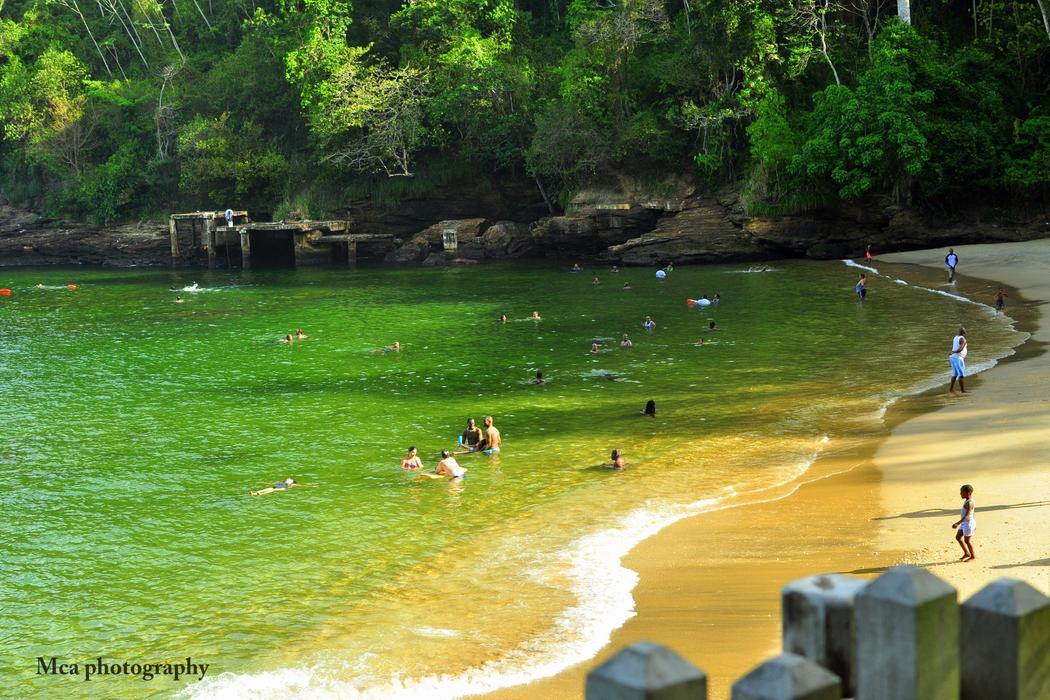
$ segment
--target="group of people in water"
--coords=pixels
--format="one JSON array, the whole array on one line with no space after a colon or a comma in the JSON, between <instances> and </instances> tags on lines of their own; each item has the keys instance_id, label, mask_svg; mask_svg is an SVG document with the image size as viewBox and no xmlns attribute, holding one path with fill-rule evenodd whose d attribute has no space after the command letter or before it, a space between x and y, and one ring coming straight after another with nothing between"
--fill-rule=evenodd
<instances>
[{"instance_id":1,"label":"group of people in water","mask_svg":"<svg viewBox=\"0 0 1050 700\"><path fill-rule=\"evenodd\" d=\"M475 419L469 418L465 429L458 438L457 447L453 450L445 449L441 450L441 460L433 471L427 472L425 466L419 457L415 446L410 446L406 455L402 460L401 465L402 470L419 472L420 476L426 478L440 478L461 479L465 477L468 469L459 464L455 457L469 454L480 453L491 455L499 455L502 447L502 434L496 427L492 416L485 416L483 420L484 429L477 426ZM542 381L541 374L537 373L538 378Z\"/></svg>"}]
</instances>

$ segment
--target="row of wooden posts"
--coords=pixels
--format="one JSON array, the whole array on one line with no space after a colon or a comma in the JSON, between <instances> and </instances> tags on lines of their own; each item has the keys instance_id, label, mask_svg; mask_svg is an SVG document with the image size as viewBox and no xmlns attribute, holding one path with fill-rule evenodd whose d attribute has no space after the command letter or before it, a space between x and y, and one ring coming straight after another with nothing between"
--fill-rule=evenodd
<instances>
[{"instance_id":1,"label":"row of wooden posts","mask_svg":"<svg viewBox=\"0 0 1050 700\"><path fill-rule=\"evenodd\" d=\"M732 685L731 700L962 700L1050 700L1050 598L1025 582L1006 578L993 581L960 606L956 589L921 567L892 567L872 582L842 574L817 575L789 583L782 589L782 654L758 666ZM645 641L625 648L586 676L586 700L707 700L707 675L667 647Z\"/></svg>"}]
</instances>

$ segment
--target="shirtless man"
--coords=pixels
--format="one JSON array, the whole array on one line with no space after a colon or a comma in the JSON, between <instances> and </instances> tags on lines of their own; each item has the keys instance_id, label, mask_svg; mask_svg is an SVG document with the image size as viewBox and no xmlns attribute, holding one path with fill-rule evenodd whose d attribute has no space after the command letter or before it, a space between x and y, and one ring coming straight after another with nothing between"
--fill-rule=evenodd
<instances>
[{"instance_id":1,"label":"shirtless man","mask_svg":"<svg viewBox=\"0 0 1050 700\"><path fill-rule=\"evenodd\" d=\"M481 429L477 427L474 419L470 418L467 423L467 427L461 436L461 445L469 452L473 452L477 450L479 444L482 440L482 433Z\"/></svg>"},{"instance_id":2,"label":"shirtless man","mask_svg":"<svg viewBox=\"0 0 1050 700\"><path fill-rule=\"evenodd\" d=\"M464 478L467 468L461 467L448 450L442 450L441 455L442 458L433 474L440 476L447 476L453 479Z\"/></svg>"},{"instance_id":3,"label":"shirtless man","mask_svg":"<svg viewBox=\"0 0 1050 700\"><path fill-rule=\"evenodd\" d=\"M493 424L493 420L492 416L486 416L483 421L485 428L485 437L478 446L478 450L483 451L487 451L491 454L498 454L501 450L502 438L499 430Z\"/></svg>"}]
</instances>

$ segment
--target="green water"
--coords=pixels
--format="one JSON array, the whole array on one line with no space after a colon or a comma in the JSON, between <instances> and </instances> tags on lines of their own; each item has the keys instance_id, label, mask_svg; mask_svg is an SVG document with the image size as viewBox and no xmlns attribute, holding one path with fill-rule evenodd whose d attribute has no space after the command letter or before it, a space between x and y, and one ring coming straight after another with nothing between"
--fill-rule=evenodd
<instances>
[{"instance_id":1,"label":"green water","mask_svg":"<svg viewBox=\"0 0 1050 700\"><path fill-rule=\"evenodd\" d=\"M37 675L36 657L153 662L192 658L211 664L207 682L188 693L276 698L297 688L308 695L438 697L525 680L564 657L587 654L630 609L617 553L648 528L729 497L799 477L818 453L878 428L882 406L895 395L947 377L947 344L960 322L971 330L970 366L987 364L1019 340L1017 333L982 307L874 276L864 305L851 293L857 271L838 263L784 262L768 273L746 273L747 265L680 268L662 283L648 269L602 270L573 275L550 263L521 263L448 270L371 268L225 273L75 269L0 269L0 285L14 292L0 301L0 510L5 544L0 585L5 692L20 696L169 696L186 683L118 677L84 681ZM407 445L414 444L428 468L463 429L466 418L493 415L506 441L501 457L464 456L470 475L462 483L423 482L397 468ZM247 492L290 476L307 486L255 499ZM596 468L614 446L623 449L632 467L621 474ZM461 670L436 662L433 651L451 644L465 661ZM718 307L687 309L685 298L719 293ZM287 347L276 340L298 327L311 337ZM200 285L176 305L171 286ZM657 400L657 419L637 415L647 399ZM543 387L528 384L538 369L550 380ZM647 313L658 323L652 334L641 329ZM401 353L372 352L398 340ZM621 334L629 332L635 347L620 349Z\"/></svg>"}]
</instances>

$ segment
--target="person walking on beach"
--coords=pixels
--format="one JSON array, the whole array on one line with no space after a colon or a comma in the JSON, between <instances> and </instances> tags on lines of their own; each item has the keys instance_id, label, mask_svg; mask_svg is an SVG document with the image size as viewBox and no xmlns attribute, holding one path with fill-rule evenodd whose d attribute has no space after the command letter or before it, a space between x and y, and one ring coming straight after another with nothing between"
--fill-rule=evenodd
<instances>
[{"instance_id":1,"label":"person walking on beach","mask_svg":"<svg viewBox=\"0 0 1050 700\"><path fill-rule=\"evenodd\" d=\"M490 454L498 454L501 450L502 441L500 432L493 424L493 416L487 416L482 420L485 427L485 437L477 448L482 451L486 451Z\"/></svg>"},{"instance_id":2,"label":"person walking on beach","mask_svg":"<svg viewBox=\"0 0 1050 700\"><path fill-rule=\"evenodd\" d=\"M871 245L869 243L866 247L865 256L865 260L869 265L872 261Z\"/></svg>"},{"instance_id":3,"label":"person walking on beach","mask_svg":"<svg viewBox=\"0 0 1050 700\"><path fill-rule=\"evenodd\" d=\"M946 266L948 267L949 280L948 278L949 283L954 283L954 278L956 269L958 262L958 256L951 247L945 259Z\"/></svg>"},{"instance_id":4,"label":"person walking on beach","mask_svg":"<svg viewBox=\"0 0 1050 700\"><path fill-rule=\"evenodd\" d=\"M958 331L958 335L953 338L952 350L949 357L952 373L949 392L954 394L954 388L957 380L959 385L961 393L965 393L964 383L965 371L965 359L968 349L968 344L966 338L966 331L964 327L960 327Z\"/></svg>"},{"instance_id":5,"label":"person walking on beach","mask_svg":"<svg viewBox=\"0 0 1050 700\"><path fill-rule=\"evenodd\" d=\"M995 299L995 306L996 314L1003 313L1005 304L1005 299L1008 295L1005 293L1004 288L1000 286L994 297Z\"/></svg>"},{"instance_id":6,"label":"person walking on beach","mask_svg":"<svg viewBox=\"0 0 1050 700\"><path fill-rule=\"evenodd\" d=\"M960 519L952 524L952 528L957 530L955 538L964 552L961 561L971 561L976 559L971 539L976 526L974 515L975 504L972 495L974 490L973 486L967 484L960 487L960 496L964 501L960 514Z\"/></svg>"}]
</instances>

